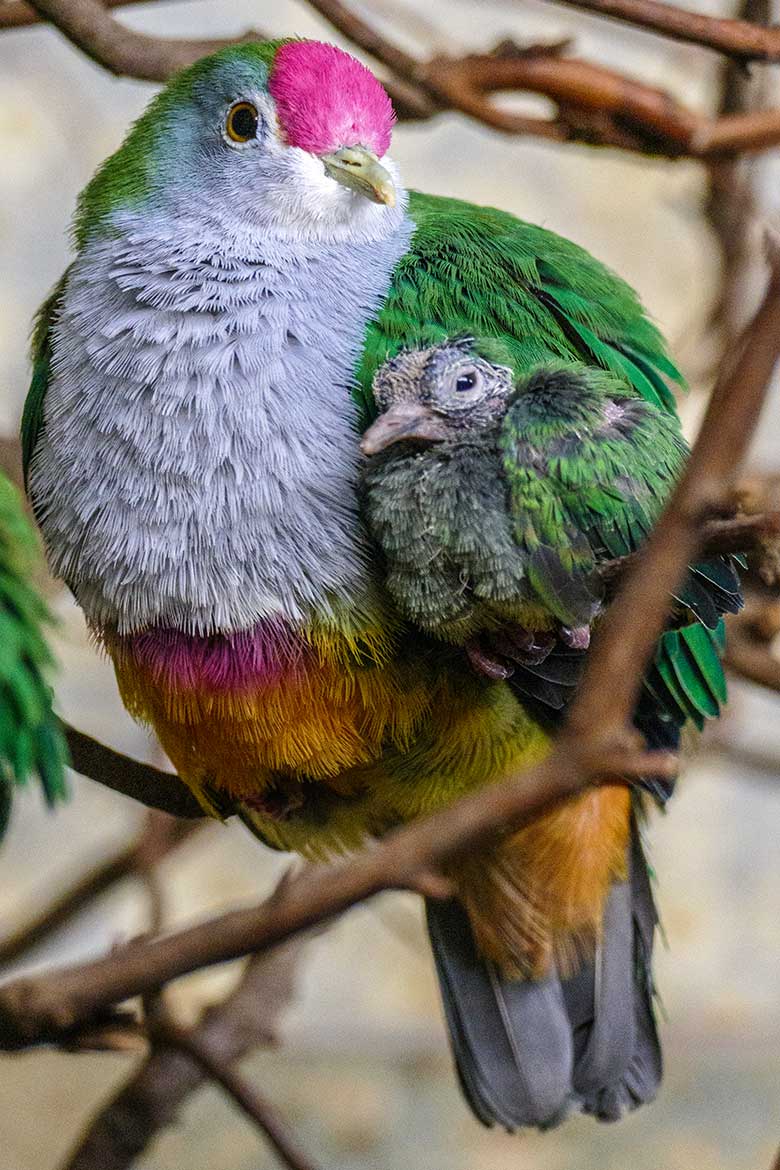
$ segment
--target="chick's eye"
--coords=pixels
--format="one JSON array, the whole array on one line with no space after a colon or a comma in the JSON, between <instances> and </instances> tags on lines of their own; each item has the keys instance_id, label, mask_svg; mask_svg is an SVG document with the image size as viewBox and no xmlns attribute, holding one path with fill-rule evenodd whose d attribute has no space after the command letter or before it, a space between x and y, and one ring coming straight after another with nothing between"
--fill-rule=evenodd
<instances>
[{"instance_id":1,"label":"chick's eye","mask_svg":"<svg viewBox=\"0 0 780 1170\"><path fill-rule=\"evenodd\" d=\"M458 393L462 393L470 391L478 387L479 383L479 376L476 370L468 370L459 374L456 379L454 388Z\"/></svg>"},{"instance_id":2,"label":"chick's eye","mask_svg":"<svg viewBox=\"0 0 780 1170\"><path fill-rule=\"evenodd\" d=\"M228 136L233 142L244 143L255 137L257 132L259 121L257 109L250 102L239 102L229 109L226 121L226 131Z\"/></svg>"}]
</instances>

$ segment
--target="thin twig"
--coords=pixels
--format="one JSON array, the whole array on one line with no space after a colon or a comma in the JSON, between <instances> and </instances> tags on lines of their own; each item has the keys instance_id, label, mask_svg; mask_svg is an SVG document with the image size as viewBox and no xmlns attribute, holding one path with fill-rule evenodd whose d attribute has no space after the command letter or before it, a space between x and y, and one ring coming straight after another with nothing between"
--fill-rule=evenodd
<instances>
[{"instance_id":1,"label":"thin twig","mask_svg":"<svg viewBox=\"0 0 780 1170\"><path fill-rule=\"evenodd\" d=\"M168 854L205 825L205 821L174 820L161 813L152 813L140 837L133 843L82 876L70 887L59 893L56 899L36 916L0 941L0 966L7 965L38 944L77 915L85 906L90 905L105 892L119 882L153 868ZM159 817L166 821L166 833L161 835Z\"/></svg>"},{"instance_id":2,"label":"thin twig","mask_svg":"<svg viewBox=\"0 0 780 1170\"><path fill-rule=\"evenodd\" d=\"M724 554L748 554L755 553L761 556L765 549L772 549L780 537L780 511L769 511L753 514L741 514L726 518L709 519L702 524L699 535L699 553L709 556ZM641 551L609 560L598 567L598 578L612 593L623 579L630 568L639 559Z\"/></svg>"},{"instance_id":3,"label":"thin twig","mask_svg":"<svg viewBox=\"0 0 780 1170\"><path fill-rule=\"evenodd\" d=\"M732 619L729 625L729 636L724 657L725 664L735 674L744 679L780 694L780 660L772 652L770 638L757 628L755 615L748 609L745 613Z\"/></svg>"},{"instance_id":4,"label":"thin twig","mask_svg":"<svg viewBox=\"0 0 780 1170\"><path fill-rule=\"evenodd\" d=\"M383 36L371 25L350 8L338 0L308 0L309 5L330 23L333 27L354 44L383 64L393 73L400 76L413 83L417 80L416 74L422 65L415 57L401 49L387 38Z\"/></svg>"},{"instance_id":5,"label":"thin twig","mask_svg":"<svg viewBox=\"0 0 780 1170\"><path fill-rule=\"evenodd\" d=\"M587 11L657 33L663 37L714 50L739 62L780 62L780 28L765 27L748 21L713 17L652 0L553 0L563 5ZM359 16L335 0L310 0L311 5L346 37L395 71L402 57L395 58L385 41ZM0 5L0 29L27 27L47 18L24 0L8 0ZM103 0L103 8L112 8L152 2L150 0Z\"/></svg>"},{"instance_id":6,"label":"thin twig","mask_svg":"<svg viewBox=\"0 0 780 1170\"><path fill-rule=\"evenodd\" d=\"M137 32L118 22L98 0L35 0L31 5L40 16L53 24L71 41L94 61L118 76L131 76L142 80L162 81L204 56L230 44L245 40L262 40L266 34L252 30L240 37L223 40L194 40L161 38Z\"/></svg>"},{"instance_id":7,"label":"thin twig","mask_svg":"<svg viewBox=\"0 0 780 1170\"><path fill-rule=\"evenodd\" d=\"M744 161L738 158L714 161L708 168L709 189L704 211L720 247L723 260L718 298L712 312L711 323L717 333L720 351L715 357L712 368L717 368L721 357L730 351L738 331L743 325L750 306L745 304L745 288L748 264L756 270L753 227L757 220L753 184ZM756 109L767 96L765 82L769 76L766 71L748 71L739 60L725 59L720 66L719 91L717 110L719 115L741 114ZM741 20L766 25L769 18L769 0L740 0L737 14Z\"/></svg>"},{"instance_id":8,"label":"thin twig","mask_svg":"<svg viewBox=\"0 0 780 1170\"><path fill-rule=\"evenodd\" d=\"M207 1079L203 1068L178 1049L153 1048L142 1064L89 1124L61 1170L128 1170L162 1131L175 1123L183 1104ZM294 999L301 944L296 941L275 950L272 954L254 957L247 962L242 977L226 999L206 1009L192 1034L228 1067L239 1061L254 1049L276 1045L280 1017Z\"/></svg>"},{"instance_id":9,"label":"thin twig","mask_svg":"<svg viewBox=\"0 0 780 1170\"><path fill-rule=\"evenodd\" d=\"M257 1127L263 1131L284 1165L293 1170L317 1170L316 1166L297 1146L288 1133L278 1113L269 1102L262 1097L246 1079L219 1056L195 1033L167 1021L156 1026L152 1032L152 1041L175 1048L191 1057L211 1079L218 1083Z\"/></svg>"},{"instance_id":10,"label":"thin twig","mask_svg":"<svg viewBox=\"0 0 780 1170\"><path fill-rule=\"evenodd\" d=\"M0 0L0 29L20 28L38 24L45 19L29 4L22 0ZM104 8L113 8L153 2L153 0L102 0Z\"/></svg>"},{"instance_id":11,"label":"thin twig","mask_svg":"<svg viewBox=\"0 0 780 1170\"><path fill-rule=\"evenodd\" d=\"M651 538L630 569L604 624L596 635L579 692L574 701L568 724L575 734L592 735L592 727L599 727L603 737L628 725L643 677L636 667L637 659L643 667L650 657L667 618L668 596L676 591L697 550L701 520L722 504L733 490L735 476L757 424L769 382L780 352L780 257L778 239L769 240L771 269L769 283L761 306L743 334L733 362L726 366L716 386L686 470ZM605 707L604 694L611 693L611 702Z\"/></svg>"}]
</instances>

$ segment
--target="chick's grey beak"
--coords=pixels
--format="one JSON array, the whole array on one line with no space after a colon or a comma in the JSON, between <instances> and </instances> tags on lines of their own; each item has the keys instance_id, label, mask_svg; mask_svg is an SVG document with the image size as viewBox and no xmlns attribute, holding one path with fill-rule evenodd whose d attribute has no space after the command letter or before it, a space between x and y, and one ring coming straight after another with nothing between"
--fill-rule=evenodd
<instances>
[{"instance_id":1,"label":"chick's grey beak","mask_svg":"<svg viewBox=\"0 0 780 1170\"><path fill-rule=\"evenodd\" d=\"M371 151L359 146L338 149L320 156L327 174L337 182L374 202L392 207L396 201L396 193L394 183L390 174L379 162L377 158Z\"/></svg>"},{"instance_id":2,"label":"chick's grey beak","mask_svg":"<svg viewBox=\"0 0 780 1170\"><path fill-rule=\"evenodd\" d=\"M443 420L427 406L419 403L404 402L393 405L372 424L365 433L360 446L363 453L368 456L376 455L396 443L405 440L428 442L442 441L447 437Z\"/></svg>"}]
</instances>

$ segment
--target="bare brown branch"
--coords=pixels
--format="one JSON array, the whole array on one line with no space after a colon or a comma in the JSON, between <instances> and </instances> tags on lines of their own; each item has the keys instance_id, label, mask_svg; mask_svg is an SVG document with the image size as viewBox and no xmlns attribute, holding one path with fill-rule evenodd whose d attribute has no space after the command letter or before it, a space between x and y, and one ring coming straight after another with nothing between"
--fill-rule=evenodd
<instances>
[{"instance_id":1,"label":"bare brown branch","mask_svg":"<svg viewBox=\"0 0 780 1170\"><path fill-rule=\"evenodd\" d=\"M79 878L75 884L61 892L53 903L13 933L0 941L0 966L8 964L41 942L56 930L66 924L82 910L119 882L155 866L173 850L204 826L205 821L176 820L157 812L150 813L146 826L137 840Z\"/></svg>"},{"instance_id":2,"label":"bare brown branch","mask_svg":"<svg viewBox=\"0 0 780 1170\"><path fill-rule=\"evenodd\" d=\"M763 27L744 20L718 18L680 8L655 0L554 0L565 5L629 23L661 35L666 38L708 48L745 63L751 61L780 62L780 29L776 27Z\"/></svg>"},{"instance_id":3,"label":"bare brown branch","mask_svg":"<svg viewBox=\"0 0 780 1170\"><path fill-rule=\"evenodd\" d=\"M780 511L769 511L753 514L741 514L726 518L718 518L705 521L699 528L699 548L701 553L709 556L721 554L756 554L761 558L765 555L773 558L776 544L780 538ZM623 579L630 568L639 559L640 553L633 553L626 556L604 562L599 568L598 575L611 594Z\"/></svg>"},{"instance_id":4,"label":"bare brown branch","mask_svg":"<svg viewBox=\"0 0 780 1170\"><path fill-rule=\"evenodd\" d=\"M507 134L529 133L562 141L578 140L674 156L688 152L695 135L701 130L700 119L660 90L629 79L609 69L577 59L542 53L535 55L519 54L472 56L459 59L436 58L424 68L425 87L443 103ZM499 91L533 92L549 98L558 105L558 114L554 119L533 118L509 112L494 104L488 96Z\"/></svg>"},{"instance_id":5,"label":"bare brown branch","mask_svg":"<svg viewBox=\"0 0 780 1170\"><path fill-rule=\"evenodd\" d=\"M201 818L206 815L198 802L176 776L130 758L100 743L65 723L64 729L73 769L80 774L152 808L183 818Z\"/></svg>"},{"instance_id":6,"label":"bare brown branch","mask_svg":"<svg viewBox=\"0 0 780 1170\"><path fill-rule=\"evenodd\" d=\"M729 624L729 636L725 656L725 663L732 672L742 678L780 694L780 659L772 652L772 644L780 631L780 603L775 601L763 602L756 601L746 608L745 612L732 619Z\"/></svg>"},{"instance_id":7,"label":"bare brown branch","mask_svg":"<svg viewBox=\"0 0 780 1170\"><path fill-rule=\"evenodd\" d=\"M98 0L35 0L31 5L40 17L51 22L74 44L93 60L116 75L152 81L162 81L204 56L228 44L237 43L235 38L223 41L168 39L151 36L134 31L116 20ZM263 39L264 33L249 31L240 40Z\"/></svg>"},{"instance_id":8,"label":"bare brown branch","mask_svg":"<svg viewBox=\"0 0 780 1170\"><path fill-rule=\"evenodd\" d=\"M44 18L29 4L22 0L0 0L0 29L20 28L40 23ZM107 8L122 7L141 3L146 4L150 0L103 0L103 6Z\"/></svg>"},{"instance_id":9,"label":"bare brown branch","mask_svg":"<svg viewBox=\"0 0 780 1170\"><path fill-rule=\"evenodd\" d=\"M780 352L780 259L777 240L772 238L771 277L762 305L742 336L736 361L727 366L716 386L686 471L650 540L630 570L606 621L596 635L579 694L574 702L568 723L575 734L589 735L596 726L608 737L628 723L642 679L636 668L637 659L644 667L664 626L668 611L668 596L676 591L697 549L702 519L725 501L733 491L735 475L757 423L768 384ZM610 693L610 703L605 706L604 695ZM636 613L642 613L642 622L634 620Z\"/></svg>"},{"instance_id":10,"label":"bare brown branch","mask_svg":"<svg viewBox=\"0 0 780 1170\"><path fill-rule=\"evenodd\" d=\"M322 15L330 24L355 45L384 65L392 72L413 83L417 80L416 75L421 66L420 62L384 37L366 21L346 5L337 0L308 0L310 6Z\"/></svg>"},{"instance_id":11,"label":"bare brown branch","mask_svg":"<svg viewBox=\"0 0 780 1170\"><path fill-rule=\"evenodd\" d=\"M146 993L196 969L265 950L344 911L386 888L415 888L416 878L468 851L479 849L557 805L596 777L618 779L646 774L672 775L677 768L674 756L643 751L636 736L624 737L594 752L590 740L563 743L548 760L517 777L465 798L452 807L390 833L382 843L346 862L308 870L287 882L271 899L253 908L233 912L169 936L150 940L136 939L98 960L49 973L12 980L0 988L0 1049L10 1050L56 1041L113 1004Z\"/></svg>"},{"instance_id":12,"label":"bare brown branch","mask_svg":"<svg viewBox=\"0 0 780 1170\"><path fill-rule=\"evenodd\" d=\"M579 141L665 157L717 158L767 149L780 142L780 111L772 110L710 119L687 109L669 94L598 65L562 55L560 45L532 47L531 51L505 41L491 53L425 60L405 52L339 0L310 0L311 5L357 46L380 62L388 72L386 84L401 119L422 120L452 108L506 134L535 136L557 141ZM120 23L96 0L32 0L34 8L91 58L115 74L162 82L201 56L231 42L167 40L136 33ZM490 99L497 92L533 92L549 98L558 108L553 118L538 118L507 112ZM262 34L250 31L244 39L257 39Z\"/></svg>"},{"instance_id":13,"label":"bare brown branch","mask_svg":"<svg viewBox=\"0 0 780 1170\"><path fill-rule=\"evenodd\" d=\"M711 323L716 333L719 352L713 355L715 369L723 355L729 352L750 308L745 302L745 287L750 271L756 269L754 224L758 213L752 179L745 161L737 157L712 162L708 168L708 195L705 206L705 213L723 254L719 294L712 312ZM740 114L762 108L769 96L766 83L771 78L767 71L749 70L738 60L727 58L720 63L719 92L717 110L719 115ZM765 25L769 18L769 0L738 0L736 15L742 20Z\"/></svg>"}]
</instances>

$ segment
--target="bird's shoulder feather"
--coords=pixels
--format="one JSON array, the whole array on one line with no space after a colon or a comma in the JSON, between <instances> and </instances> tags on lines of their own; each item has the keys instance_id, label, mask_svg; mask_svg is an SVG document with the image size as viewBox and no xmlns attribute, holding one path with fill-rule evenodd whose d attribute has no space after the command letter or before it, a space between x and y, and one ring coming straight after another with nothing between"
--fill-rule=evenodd
<instances>
[{"instance_id":1,"label":"bird's shoulder feather","mask_svg":"<svg viewBox=\"0 0 780 1170\"><path fill-rule=\"evenodd\" d=\"M45 396L49 384L51 361L51 330L61 307L69 273L67 269L36 313L32 334L31 347L32 377L24 407L21 426L21 435L23 468L26 483L35 447L42 431Z\"/></svg>"},{"instance_id":2,"label":"bird's shoulder feather","mask_svg":"<svg viewBox=\"0 0 780 1170\"><path fill-rule=\"evenodd\" d=\"M621 375L638 394L673 411L675 403L667 380L682 383L682 376L670 360L662 338L628 285L582 248L548 230L526 222L509 213L456 200L410 192L409 213L416 226L410 246L397 265L387 297L368 329L357 381L357 400L368 418L374 413L370 382L378 366L401 349L431 345L458 334L500 339L517 374L551 360L580 358Z\"/></svg>"}]
</instances>

